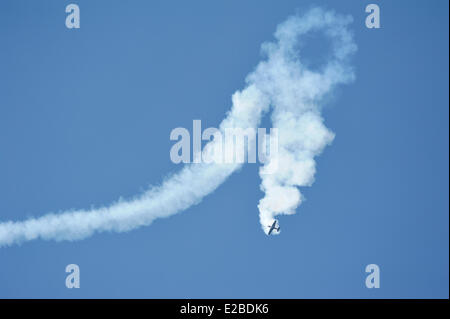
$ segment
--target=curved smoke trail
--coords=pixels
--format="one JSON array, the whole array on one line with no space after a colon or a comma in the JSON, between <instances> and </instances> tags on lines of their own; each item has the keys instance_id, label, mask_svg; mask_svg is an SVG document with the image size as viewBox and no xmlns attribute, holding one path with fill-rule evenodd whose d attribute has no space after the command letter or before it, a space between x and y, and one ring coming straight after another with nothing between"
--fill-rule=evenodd
<instances>
[{"instance_id":1,"label":"curved smoke trail","mask_svg":"<svg viewBox=\"0 0 450 319\"><path fill-rule=\"evenodd\" d=\"M271 109L273 126L279 130L279 149L277 158L270 158L260 170L260 175L262 180L261 189L265 192L265 196L258 205L261 223L266 234L265 225L269 224L277 214L294 214L296 208L301 202L302 196L296 187L309 185L313 182L315 167L314 156L318 155L326 145L330 143L334 136L324 125L320 113L319 103L325 95L331 92L337 84L349 82L353 79L353 72L347 60L357 48L347 27L352 20L350 16L339 16L333 12L316 8L311 10L303 16L292 16L278 26L275 36L276 41L263 44L262 49L267 58L259 63L254 72L247 77L245 90L235 92L232 97L232 108L220 125L220 132L227 128L257 128L262 116ZM163 182L161 186L152 188L140 196L128 201L121 201L106 207L89 210L68 211L58 214L48 214L41 217L15 222L11 221L0 223L0 246L9 245L39 238L47 240L76 240L88 237L95 232L111 231L120 232L151 224L154 219L174 215L201 201L203 197L212 192L243 164L211 164L201 163L187 165L179 172ZM318 71L311 70L301 62L298 50L299 38L312 31L322 31L332 42L332 55L328 62ZM208 152L216 146L215 139L206 145L204 152ZM266 174L276 160L279 168L273 173Z\"/></svg>"}]
</instances>

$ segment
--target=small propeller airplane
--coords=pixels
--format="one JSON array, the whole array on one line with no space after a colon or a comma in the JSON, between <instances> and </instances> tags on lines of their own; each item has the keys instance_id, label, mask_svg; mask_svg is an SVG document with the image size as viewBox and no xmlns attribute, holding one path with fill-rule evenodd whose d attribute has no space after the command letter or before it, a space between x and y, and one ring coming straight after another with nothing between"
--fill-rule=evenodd
<instances>
[{"instance_id":1,"label":"small propeller airplane","mask_svg":"<svg viewBox=\"0 0 450 319\"><path fill-rule=\"evenodd\" d=\"M270 228L269 232L268 233L269 236L275 228L276 231L280 231L280 226L276 227L277 222L275 219L273 223L271 226L266 226Z\"/></svg>"}]
</instances>

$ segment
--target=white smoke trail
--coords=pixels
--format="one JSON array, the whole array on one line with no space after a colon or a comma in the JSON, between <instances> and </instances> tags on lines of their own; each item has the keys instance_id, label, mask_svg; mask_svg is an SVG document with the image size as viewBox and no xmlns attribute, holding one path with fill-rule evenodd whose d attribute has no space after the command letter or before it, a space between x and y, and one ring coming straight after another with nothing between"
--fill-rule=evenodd
<instances>
[{"instance_id":1,"label":"white smoke trail","mask_svg":"<svg viewBox=\"0 0 450 319\"><path fill-rule=\"evenodd\" d=\"M266 226L272 224L275 216L281 214L293 214L303 198L297 187L310 185L314 182L315 166L314 157L320 153L326 145L331 143L335 135L325 127L320 112L320 103L325 94L329 93L337 84L352 81L354 76L347 59L357 50L347 26L352 21L351 17L340 17L331 12L325 12L316 8L302 18L292 17L277 27L275 35L277 42L262 45L269 61L260 63L254 73L249 76L249 81L257 84L258 88L269 97L273 106L272 119L273 127L278 128L279 139L277 156L272 160L277 162L278 169L273 173L267 174L271 164L270 160L259 170L262 180L261 189L266 193L259 205L261 227L267 234L270 229ZM331 39L333 54L331 59L317 73L301 63L301 58L296 50L302 35L316 31L321 31Z\"/></svg>"},{"instance_id":2,"label":"white smoke trail","mask_svg":"<svg viewBox=\"0 0 450 319\"><path fill-rule=\"evenodd\" d=\"M268 59L259 63L255 71L248 76L246 88L233 94L231 109L220 125L222 133L226 128L257 128L262 116L273 106L272 121L279 131L279 170L274 174L264 174L270 162L261 169L262 187L266 194L259 204L260 218L263 228L273 220L274 216L283 213L292 214L301 201L301 196L296 186L310 185L313 181L314 169L314 158L332 140L333 134L326 129L320 116L319 103L322 97L333 89L337 84L348 82L353 77L351 68L347 64L347 57L357 49L346 26L351 22L351 18L337 15L333 12L313 9L302 17L294 16L280 24L275 34L276 42L263 44L263 49ZM242 165L240 164L209 164L202 163L187 165L178 173L165 180L161 186L152 188L140 196L128 201L120 201L107 207L89 210L68 211L57 214L48 214L41 217L15 222L11 221L0 223L0 246L9 245L39 238L47 240L76 240L88 237L95 232L111 231L122 232L142 226L151 224L154 219L174 215L201 201L203 197L212 192ZM301 64L296 47L300 36L314 30L323 30L326 36L330 37L333 45L333 56L320 72L311 71ZM205 147L204 152L208 152L216 146L214 140Z\"/></svg>"}]
</instances>

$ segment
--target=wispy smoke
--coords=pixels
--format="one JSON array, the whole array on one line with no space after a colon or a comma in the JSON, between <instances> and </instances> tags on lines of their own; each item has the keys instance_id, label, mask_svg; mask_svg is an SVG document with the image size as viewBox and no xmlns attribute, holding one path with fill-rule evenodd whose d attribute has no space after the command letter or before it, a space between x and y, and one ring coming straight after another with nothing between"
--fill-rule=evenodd
<instances>
[{"instance_id":1,"label":"wispy smoke","mask_svg":"<svg viewBox=\"0 0 450 319\"><path fill-rule=\"evenodd\" d=\"M263 115L272 109L272 122L279 132L279 148L277 158L270 158L260 170L262 181L261 188L266 194L259 204L261 225L266 233L275 216L279 214L293 214L303 198L296 187L311 185L314 179L315 167L314 156L318 155L327 144L333 140L334 134L325 127L320 112L320 104L324 96L332 91L337 84L349 82L353 79L353 72L346 59L357 49L346 26L352 21L351 17L338 15L333 12L316 8L311 10L303 16L292 16L279 25L275 34L276 41L263 44L262 48L266 59L258 64L255 71L248 76L246 88L233 94L232 99L232 108L220 125L221 132L228 128L257 128ZM211 193L242 165L238 163L232 164L211 164L201 163L187 165L179 172L164 181L161 186L152 188L143 194L129 201L120 201L109 206L90 210L67 211L57 214L48 214L41 217L17 222L8 221L0 224L0 246L9 245L39 238L49 240L77 240L88 237L95 232L110 231L122 232L150 224L157 218L167 217L182 211L201 201L203 197ZM313 71L301 62L298 45L303 35L313 31L320 31L331 40L332 48L331 56L322 68ZM215 147L215 141L211 141L204 149L204 153L210 152ZM270 169L270 165L278 160L278 168L274 173Z\"/></svg>"},{"instance_id":2,"label":"wispy smoke","mask_svg":"<svg viewBox=\"0 0 450 319\"><path fill-rule=\"evenodd\" d=\"M277 160L278 168L275 173L266 174L271 162L260 168L261 188L266 194L258 205L261 225L266 233L275 216L281 214L293 214L302 201L302 196L297 186L309 186L314 182L315 166L314 157L322 152L323 148L334 140L334 134L324 126L320 111L320 104L325 96L338 84L352 81L354 76L348 61L349 56L357 50L347 26L352 21L351 17L339 16L332 12L325 12L319 9L313 9L303 17L292 16L279 25L275 34L276 42L263 44L263 52L268 56L268 60L259 64L254 72L248 77L249 83L254 83L269 99L273 107L272 116L273 127L278 128L279 138ZM320 30L332 42L332 57L317 71L313 71L303 64L298 47L303 35Z\"/></svg>"}]
</instances>

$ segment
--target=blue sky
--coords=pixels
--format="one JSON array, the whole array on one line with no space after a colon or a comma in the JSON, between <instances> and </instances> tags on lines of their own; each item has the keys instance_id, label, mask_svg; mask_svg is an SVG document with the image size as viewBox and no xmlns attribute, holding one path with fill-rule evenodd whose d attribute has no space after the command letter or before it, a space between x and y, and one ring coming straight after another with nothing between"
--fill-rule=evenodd
<instances>
[{"instance_id":1,"label":"blue sky","mask_svg":"<svg viewBox=\"0 0 450 319\"><path fill-rule=\"evenodd\" d=\"M0 298L61 298L448 298L449 294L449 188L448 1L376 1L381 10L381 29L368 29L364 26L366 2L344 1L198 1L186 3L179 1L76 1L81 10L81 29L69 31L65 26L65 7L70 1L2 1L0 5L0 221L21 220L50 212L99 206L136 195L182 167L171 162L169 134L174 127L192 127L192 119L201 119L204 126L218 126L231 104L231 94L244 86L244 79L260 60L260 44L271 39L277 24L296 12L317 4L354 17L352 28L359 49L353 60L357 81L341 87L323 112L326 125L337 134L334 141L319 158L314 186L302 189L307 199L294 215L281 217L282 235L267 238L259 227L257 204L263 194L259 188L258 164L247 164L199 204L179 214L127 233L102 233L77 242L34 241L0 249ZM374 262L381 268L381 289L366 289L364 267ZM81 289L65 288L66 264L77 263L81 270ZM319 45L304 49L313 57L319 55L323 46Z\"/></svg>"}]
</instances>

